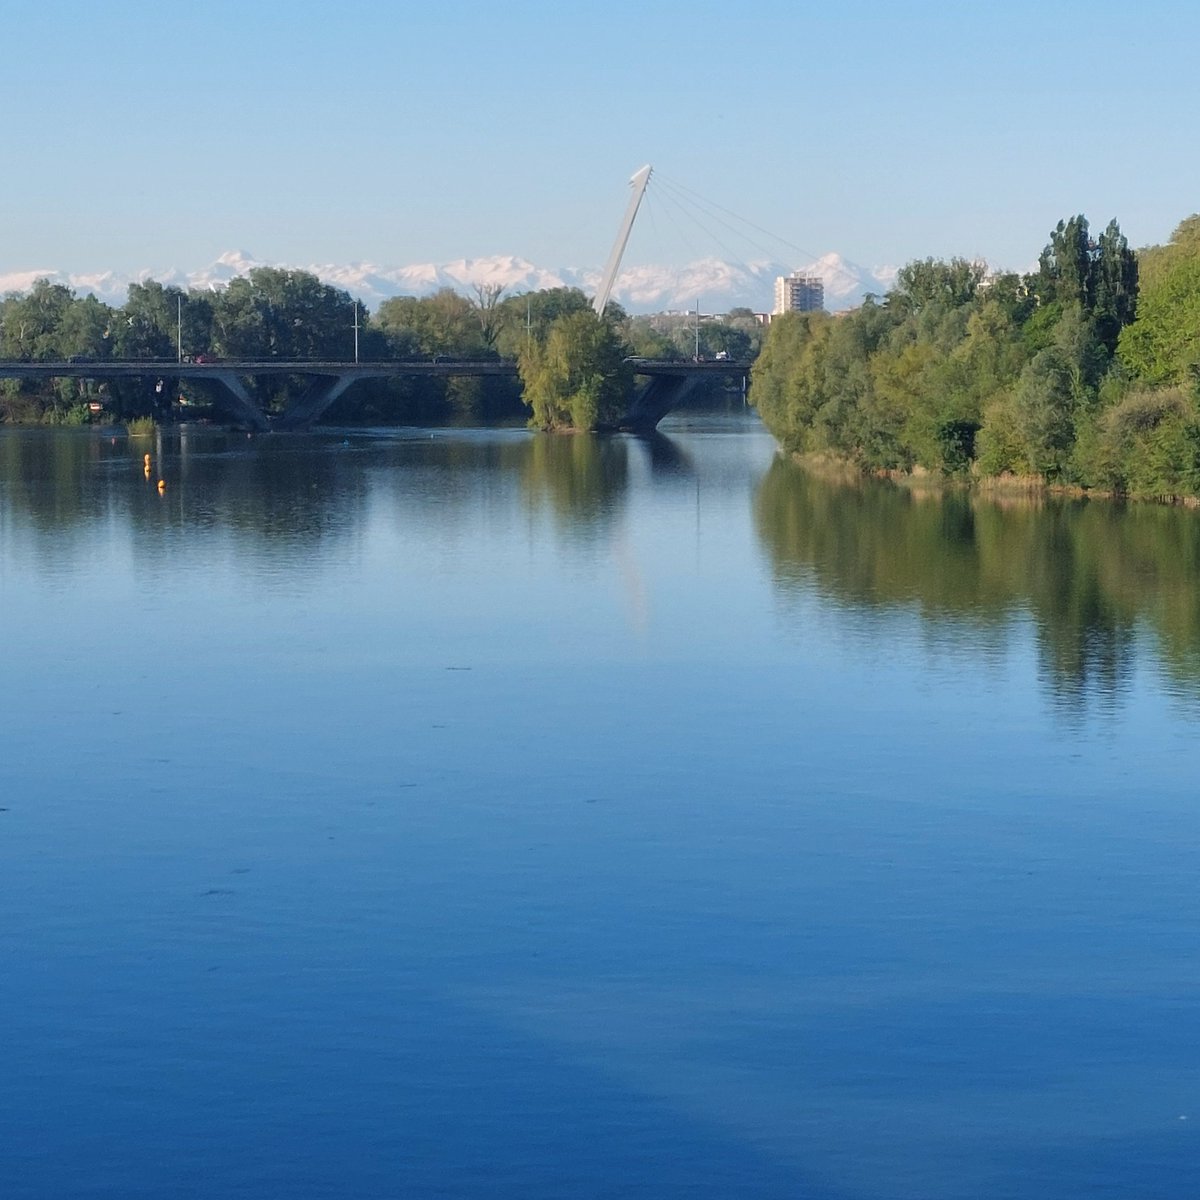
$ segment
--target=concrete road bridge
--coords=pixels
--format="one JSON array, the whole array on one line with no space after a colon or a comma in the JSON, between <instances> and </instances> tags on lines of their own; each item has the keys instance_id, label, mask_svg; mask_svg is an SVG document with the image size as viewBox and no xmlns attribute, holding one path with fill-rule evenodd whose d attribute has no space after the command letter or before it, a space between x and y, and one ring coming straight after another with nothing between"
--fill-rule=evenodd
<instances>
[{"instance_id":1,"label":"concrete road bridge","mask_svg":"<svg viewBox=\"0 0 1200 1200\"><path fill-rule=\"evenodd\" d=\"M223 408L236 421L254 430L304 430L314 424L345 391L361 379L497 376L515 377L516 363L497 359L434 359L430 361L341 362L256 359L191 362L183 361L181 327L176 328L180 353L176 359L102 360L47 362L0 361L0 379L38 379L74 378L98 381L157 378L162 388L176 388L182 379L211 382ZM702 380L716 376L747 377L750 363L730 360L690 361L632 358L626 360L637 380L619 428L641 431L651 431L668 412L681 405ZM639 207L653 171L647 164L630 179L631 196L592 305L596 315L603 317ZM246 379L284 376L305 378L309 383L300 396L281 414L269 416L260 409L246 385ZM357 345L357 304L354 325Z\"/></svg>"},{"instance_id":2,"label":"concrete road bridge","mask_svg":"<svg viewBox=\"0 0 1200 1200\"><path fill-rule=\"evenodd\" d=\"M155 379L174 389L183 380L213 383L220 407L236 422L256 431L296 431L310 428L346 390L362 379L477 377L516 377L516 363L499 359L354 362L279 360L226 360L198 363L156 359L40 362L0 361L0 379L48 380L66 378L100 381L127 379ZM684 403L689 393L704 379L747 376L750 363L725 360L696 362L638 358L627 361L635 377L635 387L620 427L640 431L653 429L668 412ZM269 416L260 409L246 386L247 378L298 377L309 381L299 398L279 415Z\"/></svg>"}]
</instances>

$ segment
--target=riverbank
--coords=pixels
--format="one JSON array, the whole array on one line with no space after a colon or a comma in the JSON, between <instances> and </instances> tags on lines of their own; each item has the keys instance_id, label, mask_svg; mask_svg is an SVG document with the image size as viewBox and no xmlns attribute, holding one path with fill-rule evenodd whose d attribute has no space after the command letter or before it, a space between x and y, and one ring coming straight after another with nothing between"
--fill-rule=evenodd
<instances>
[{"instance_id":1,"label":"riverbank","mask_svg":"<svg viewBox=\"0 0 1200 1200\"><path fill-rule=\"evenodd\" d=\"M974 470L969 474L936 472L918 465L910 470L866 468L847 458L821 453L792 452L786 456L807 471L828 482L845 483L866 479L884 480L911 492L968 491L984 497L1004 498L1051 496L1070 499L1149 503L1186 508L1200 508L1200 496L1189 494L1158 494L1116 490L1053 482L1040 475L1005 472L998 475L983 475Z\"/></svg>"}]
</instances>

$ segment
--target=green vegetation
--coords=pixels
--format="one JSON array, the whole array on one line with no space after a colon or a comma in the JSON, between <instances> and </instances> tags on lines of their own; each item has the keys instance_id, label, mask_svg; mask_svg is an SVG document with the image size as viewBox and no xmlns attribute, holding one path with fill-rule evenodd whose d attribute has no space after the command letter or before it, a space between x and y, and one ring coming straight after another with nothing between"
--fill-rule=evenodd
<instances>
[{"instance_id":1,"label":"green vegetation","mask_svg":"<svg viewBox=\"0 0 1200 1200\"><path fill-rule=\"evenodd\" d=\"M626 408L632 376L624 361L628 349L608 319L597 317L589 308L558 316L551 323L544 339L531 337L519 353L518 363L525 401L532 411L530 424L542 429L572 428L586 431L616 424Z\"/></svg>"},{"instance_id":2,"label":"green vegetation","mask_svg":"<svg viewBox=\"0 0 1200 1200\"><path fill-rule=\"evenodd\" d=\"M554 289L504 298L500 286L477 286L469 297L447 288L425 298L401 297L384 301L372 316L343 291L303 271L257 268L220 290L184 290L152 281L130 285L125 305L115 308L46 280L37 280L28 293L0 297L0 359L28 361L97 361L138 359L161 363L161 375L100 383L73 378L44 383L0 381L0 421L57 423L169 418L176 404L198 416L215 400L204 381L182 380L170 372L181 351L186 358L350 361L357 347L361 362L500 357L518 362L527 395L516 378L429 378L362 381L349 390L326 414L330 423L481 423L527 418L539 428L598 428L618 419L631 380L622 360L629 355L690 357L696 334L685 318L631 319L613 304L601 322L594 317L588 297L577 289ZM710 318L700 325L701 353L749 357L758 349L753 314L735 313L722 320ZM254 400L267 413L283 411L309 384L302 376L246 380Z\"/></svg>"},{"instance_id":3,"label":"green vegetation","mask_svg":"<svg viewBox=\"0 0 1200 1200\"><path fill-rule=\"evenodd\" d=\"M756 358L761 347L763 329L751 309L735 307L726 314L717 316L682 313L667 313L634 317L629 321L626 334L632 354L643 357L682 360L691 359L695 354L710 360L721 352L734 360L751 361Z\"/></svg>"},{"instance_id":4,"label":"green vegetation","mask_svg":"<svg viewBox=\"0 0 1200 1200\"><path fill-rule=\"evenodd\" d=\"M1032 274L987 277L981 263L926 260L903 267L891 292L844 316L791 314L773 321L753 375L753 399L772 433L789 451L841 456L870 471L928 471L960 477L1026 476L1043 482L1135 496L1175 498L1200 494L1200 346L1195 333L1200 315L1200 216L1183 222L1168 245L1133 254L1115 221L1094 239L1084 216L1058 223Z\"/></svg>"}]
</instances>

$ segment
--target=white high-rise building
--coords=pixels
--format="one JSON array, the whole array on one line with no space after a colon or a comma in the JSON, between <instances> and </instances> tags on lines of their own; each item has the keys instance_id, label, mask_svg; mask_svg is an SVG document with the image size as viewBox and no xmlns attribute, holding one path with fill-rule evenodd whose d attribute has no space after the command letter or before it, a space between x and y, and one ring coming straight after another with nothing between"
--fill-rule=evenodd
<instances>
[{"instance_id":1,"label":"white high-rise building","mask_svg":"<svg viewBox=\"0 0 1200 1200\"><path fill-rule=\"evenodd\" d=\"M791 275L776 278L773 315L780 315L787 312L803 312L824 311L824 285L821 277L795 272Z\"/></svg>"}]
</instances>

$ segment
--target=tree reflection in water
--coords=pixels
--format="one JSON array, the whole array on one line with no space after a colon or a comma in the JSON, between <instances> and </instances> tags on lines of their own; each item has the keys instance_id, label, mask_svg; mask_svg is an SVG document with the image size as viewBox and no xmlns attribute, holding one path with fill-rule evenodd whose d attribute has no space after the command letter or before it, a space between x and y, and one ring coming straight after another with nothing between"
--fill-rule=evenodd
<instances>
[{"instance_id":1,"label":"tree reflection in water","mask_svg":"<svg viewBox=\"0 0 1200 1200\"><path fill-rule=\"evenodd\" d=\"M1183 695L1196 696L1200 669L1200 514L1188 509L1040 496L986 496L963 490L915 490L879 480L820 476L779 458L764 476L755 498L755 522L778 585L785 590L814 587L822 594L869 611L904 605L931 622L957 621L993 636L1027 613L1035 623L1043 676L1058 702L1069 709L1116 702L1131 686L1139 634L1152 634L1162 666Z\"/></svg>"}]
</instances>

